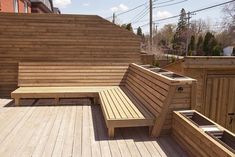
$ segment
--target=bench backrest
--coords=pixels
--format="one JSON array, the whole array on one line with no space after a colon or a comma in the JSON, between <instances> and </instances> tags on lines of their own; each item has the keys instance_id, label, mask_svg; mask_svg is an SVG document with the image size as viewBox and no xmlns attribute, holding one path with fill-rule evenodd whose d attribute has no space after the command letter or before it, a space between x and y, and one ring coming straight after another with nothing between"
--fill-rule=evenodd
<instances>
[{"instance_id":1,"label":"bench backrest","mask_svg":"<svg viewBox=\"0 0 235 157\"><path fill-rule=\"evenodd\" d=\"M136 95L140 102L145 105L146 108L150 111L157 117L161 112L163 105L164 107L164 102L167 98L170 87L169 84L167 84L163 82L150 73L150 72L139 66L133 64L129 66L128 76L126 82L126 87L135 95Z\"/></svg>"},{"instance_id":2,"label":"bench backrest","mask_svg":"<svg viewBox=\"0 0 235 157\"><path fill-rule=\"evenodd\" d=\"M184 76L182 80L175 80L167 77L135 64L130 64L127 77L125 86L127 87L129 91L133 93L146 108L155 115L156 119L152 134L154 137L159 135L168 116L172 114L171 109L180 109L185 108L189 109L191 104L189 103L194 103L192 92L192 86L195 80L188 78L187 80ZM176 104L179 102L181 104Z\"/></svg>"},{"instance_id":3,"label":"bench backrest","mask_svg":"<svg viewBox=\"0 0 235 157\"><path fill-rule=\"evenodd\" d=\"M116 86L124 84L128 67L128 65L122 64L112 64L114 65L106 64L97 64L99 65L91 64L81 64L77 63L49 62L32 62L34 63L27 62L19 63L18 82L18 86L23 87L48 87L52 86L56 87L67 86Z\"/></svg>"}]
</instances>

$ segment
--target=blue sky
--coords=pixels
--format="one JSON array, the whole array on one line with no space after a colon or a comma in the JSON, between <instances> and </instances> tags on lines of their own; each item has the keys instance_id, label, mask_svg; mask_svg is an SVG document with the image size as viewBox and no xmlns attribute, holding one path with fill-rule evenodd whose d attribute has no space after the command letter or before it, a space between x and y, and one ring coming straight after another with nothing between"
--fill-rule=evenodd
<instances>
[{"instance_id":1,"label":"blue sky","mask_svg":"<svg viewBox=\"0 0 235 157\"><path fill-rule=\"evenodd\" d=\"M63 14L87 14L98 15L104 17L104 18L112 16L113 12L119 13L133 8L139 5L149 1L150 0L53 0L55 6L59 7ZM181 8L185 8L186 11L191 11L221 3L228 1L226 0L188 0L184 2L176 5L165 7L155 8L153 11L154 19L159 19L179 14ZM217 22L221 22L223 16L222 11L222 7L218 7L209 10L198 13L192 17L192 20L200 19L201 18L209 22L213 30L214 29L219 29ZM134 11L124 15L117 17L117 22L121 24L123 23L127 23L135 21L137 19L136 15L148 6L146 5ZM147 15L137 23L133 24L133 27L136 28L145 24L148 23L149 16ZM177 23L178 18L160 22L156 25L161 28L164 24L173 23ZM174 3L182 1L183 0L172 0L172 2L161 4L155 6L162 6L162 5ZM154 3L161 3L165 1L170 1L168 0L158 0ZM144 32L147 32L148 28L147 26L143 27Z\"/></svg>"}]
</instances>

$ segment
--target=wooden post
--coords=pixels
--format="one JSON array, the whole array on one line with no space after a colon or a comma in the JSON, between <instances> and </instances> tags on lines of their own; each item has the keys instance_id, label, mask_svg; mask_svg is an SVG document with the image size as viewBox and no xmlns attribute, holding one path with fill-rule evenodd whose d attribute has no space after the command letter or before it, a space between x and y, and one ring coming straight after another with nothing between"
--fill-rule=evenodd
<instances>
[{"instance_id":1,"label":"wooden post","mask_svg":"<svg viewBox=\"0 0 235 157\"><path fill-rule=\"evenodd\" d=\"M197 97L197 81L193 81L191 87L191 109L196 109L197 107L196 101Z\"/></svg>"},{"instance_id":2,"label":"wooden post","mask_svg":"<svg viewBox=\"0 0 235 157\"><path fill-rule=\"evenodd\" d=\"M150 137L153 129L153 126L149 126L149 133Z\"/></svg>"},{"instance_id":3,"label":"wooden post","mask_svg":"<svg viewBox=\"0 0 235 157\"><path fill-rule=\"evenodd\" d=\"M55 98L55 105L58 105L59 103L59 98Z\"/></svg>"},{"instance_id":4,"label":"wooden post","mask_svg":"<svg viewBox=\"0 0 235 157\"><path fill-rule=\"evenodd\" d=\"M93 100L94 105L98 105L99 104L98 97L94 97Z\"/></svg>"},{"instance_id":5,"label":"wooden post","mask_svg":"<svg viewBox=\"0 0 235 157\"><path fill-rule=\"evenodd\" d=\"M15 98L14 101L15 101L15 105L18 106L20 103L20 98Z\"/></svg>"},{"instance_id":6,"label":"wooden post","mask_svg":"<svg viewBox=\"0 0 235 157\"><path fill-rule=\"evenodd\" d=\"M175 86L171 86L173 87L170 87L168 95L164 103L165 106L163 106L162 110L160 115L156 118L155 123L152 130L151 137L158 137L160 134L165 121L167 112L168 112L171 101L173 98L175 91L176 87Z\"/></svg>"},{"instance_id":7,"label":"wooden post","mask_svg":"<svg viewBox=\"0 0 235 157\"><path fill-rule=\"evenodd\" d=\"M114 136L114 127L109 127L108 130L108 134L109 138L113 138Z\"/></svg>"}]
</instances>

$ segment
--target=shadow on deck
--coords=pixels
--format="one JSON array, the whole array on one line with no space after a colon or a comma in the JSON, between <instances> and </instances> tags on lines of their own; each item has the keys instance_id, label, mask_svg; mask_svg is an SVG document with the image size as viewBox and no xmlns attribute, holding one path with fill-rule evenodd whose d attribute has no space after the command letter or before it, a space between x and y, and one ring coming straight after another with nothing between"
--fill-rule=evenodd
<instances>
[{"instance_id":1,"label":"shadow on deck","mask_svg":"<svg viewBox=\"0 0 235 157\"><path fill-rule=\"evenodd\" d=\"M172 156L179 157L187 155L171 137L170 135L157 138L150 138L148 134L148 127L126 128L117 129L116 132L115 139L109 140L105 123L100 107L97 105L93 105L89 99L61 99L59 106L50 105L55 101L52 99L40 99L36 101L31 99L22 100L22 105L19 107L14 105L11 99L0 99L0 130L0 156L13 156L17 154L19 156L52 156L96 156L94 157L103 156L142 156L146 157L150 156Z\"/></svg>"}]
</instances>

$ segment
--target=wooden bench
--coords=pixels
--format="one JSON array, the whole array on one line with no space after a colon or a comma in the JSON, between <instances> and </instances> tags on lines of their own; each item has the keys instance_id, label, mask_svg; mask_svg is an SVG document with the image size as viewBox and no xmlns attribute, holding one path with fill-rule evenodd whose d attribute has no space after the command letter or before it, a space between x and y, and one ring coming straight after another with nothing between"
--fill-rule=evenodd
<instances>
[{"instance_id":1,"label":"wooden bench","mask_svg":"<svg viewBox=\"0 0 235 157\"><path fill-rule=\"evenodd\" d=\"M53 98L58 102L59 98L78 97L97 97L99 91L107 87L114 86L118 86L124 84L126 76L128 65L122 64L88 64L71 63L59 62L19 62L18 77L18 84L19 88L11 93L11 97L15 99L15 104L19 105L21 98Z\"/></svg>"},{"instance_id":2,"label":"wooden bench","mask_svg":"<svg viewBox=\"0 0 235 157\"><path fill-rule=\"evenodd\" d=\"M146 126L150 126L150 129L154 124L155 118L153 114L149 111L147 109L127 88L123 86L105 90L99 93L100 102L103 113L108 130L109 137L113 137L114 135L114 129L118 127L127 127Z\"/></svg>"},{"instance_id":3,"label":"wooden bench","mask_svg":"<svg viewBox=\"0 0 235 157\"><path fill-rule=\"evenodd\" d=\"M17 106L21 98L55 98L57 104L60 98L70 98L85 97L94 98L100 103L106 124L108 129L109 137L114 137L114 128L126 127L149 126L151 136L159 136L166 118L171 103L174 98L178 99L185 95L185 93L180 97L181 92L176 89L180 86L182 88L186 85L190 85L195 80L191 79L186 79L182 81L176 80L154 72L150 70L135 64L130 64L129 67L125 65L82 65L75 63L46 63L37 62L33 63L19 63L19 71L18 84L20 87L11 93L12 98L14 98Z\"/></svg>"},{"instance_id":4,"label":"wooden bench","mask_svg":"<svg viewBox=\"0 0 235 157\"><path fill-rule=\"evenodd\" d=\"M42 98L54 98L55 100L55 104L58 104L60 98L94 98L94 101L98 102L98 93L101 91L106 90L110 88L117 87L115 86L97 86L95 87L20 87L11 93L11 97L14 98L15 102L15 105L19 105L20 103L20 99L31 98L37 99Z\"/></svg>"}]
</instances>

